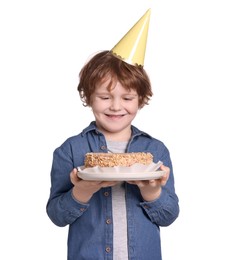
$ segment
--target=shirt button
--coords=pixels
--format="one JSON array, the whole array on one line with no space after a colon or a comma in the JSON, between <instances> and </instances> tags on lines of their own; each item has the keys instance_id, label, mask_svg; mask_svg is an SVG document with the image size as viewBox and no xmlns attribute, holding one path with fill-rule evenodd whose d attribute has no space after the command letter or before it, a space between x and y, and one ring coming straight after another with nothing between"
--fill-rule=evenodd
<instances>
[{"instance_id":1,"label":"shirt button","mask_svg":"<svg viewBox=\"0 0 228 260\"><path fill-rule=\"evenodd\" d=\"M111 252L111 248L110 247L106 247L105 251L108 253L110 253Z\"/></svg>"},{"instance_id":2,"label":"shirt button","mask_svg":"<svg viewBox=\"0 0 228 260\"><path fill-rule=\"evenodd\" d=\"M111 222L111 219L107 219L106 222L107 224L111 224L112 220Z\"/></svg>"},{"instance_id":3,"label":"shirt button","mask_svg":"<svg viewBox=\"0 0 228 260\"><path fill-rule=\"evenodd\" d=\"M101 150L106 150L106 146L101 146L101 148L100 146Z\"/></svg>"},{"instance_id":4,"label":"shirt button","mask_svg":"<svg viewBox=\"0 0 228 260\"><path fill-rule=\"evenodd\" d=\"M109 192L104 192L104 196L108 197L109 196Z\"/></svg>"},{"instance_id":5,"label":"shirt button","mask_svg":"<svg viewBox=\"0 0 228 260\"><path fill-rule=\"evenodd\" d=\"M81 213L82 212L85 211L85 208L80 208Z\"/></svg>"}]
</instances>

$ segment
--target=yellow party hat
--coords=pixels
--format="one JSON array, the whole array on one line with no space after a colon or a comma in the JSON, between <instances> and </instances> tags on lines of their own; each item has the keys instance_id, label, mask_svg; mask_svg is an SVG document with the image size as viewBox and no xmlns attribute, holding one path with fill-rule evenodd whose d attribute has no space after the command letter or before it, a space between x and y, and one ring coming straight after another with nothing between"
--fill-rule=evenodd
<instances>
[{"instance_id":1,"label":"yellow party hat","mask_svg":"<svg viewBox=\"0 0 228 260\"><path fill-rule=\"evenodd\" d=\"M143 67L146 48L147 39L150 17L151 11L149 8L147 11L138 21L123 37L111 50L111 53L118 58L129 64L136 66L140 66Z\"/></svg>"}]
</instances>

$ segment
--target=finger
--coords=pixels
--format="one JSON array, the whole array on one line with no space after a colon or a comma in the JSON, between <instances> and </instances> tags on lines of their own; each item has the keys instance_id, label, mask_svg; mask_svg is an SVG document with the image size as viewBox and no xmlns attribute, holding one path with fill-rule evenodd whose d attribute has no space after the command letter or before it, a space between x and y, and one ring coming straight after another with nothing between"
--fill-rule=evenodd
<instances>
[{"instance_id":1,"label":"finger","mask_svg":"<svg viewBox=\"0 0 228 260\"><path fill-rule=\"evenodd\" d=\"M170 173L170 168L164 165L160 165L162 166L160 167L162 171L165 171L167 175L168 174Z\"/></svg>"},{"instance_id":2,"label":"finger","mask_svg":"<svg viewBox=\"0 0 228 260\"><path fill-rule=\"evenodd\" d=\"M148 185L149 182L147 180L143 180L141 181L135 181L134 184L138 186L140 188L145 186Z\"/></svg>"},{"instance_id":3,"label":"finger","mask_svg":"<svg viewBox=\"0 0 228 260\"><path fill-rule=\"evenodd\" d=\"M72 183L75 184L75 182L79 180L79 179L77 175L77 169L75 168L71 171L70 176L70 178Z\"/></svg>"},{"instance_id":4,"label":"finger","mask_svg":"<svg viewBox=\"0 0 228 260\"><path fill-rule=\"evenodd\" d=\"M116 181L112 181L114 182L110 181L105 182L107 181L103 181L101 184L101 186L102 188L114 186L119 182Z\"/></svg>"},{"instance_id":5,"label":"finger","mask_svg":"<svg viewBox=\"0 0 228 260\"><path fill-rule=\"evenodd\" d=\"M163 176L162 177L160 181L161 181L161 186L165 186L169 178L169 172L167 173Z\"/></svg>"},{"instance_id":6,"label":"finger","mask_svg":"<svg viewBox=\"0 0 228 260\"><path fill-rule=\"evenodd\" d=\"M149 181L149 185L154 188L158 186L160 186L160 180L158 179L154 179Z\"/></svg>"}]
</instances>

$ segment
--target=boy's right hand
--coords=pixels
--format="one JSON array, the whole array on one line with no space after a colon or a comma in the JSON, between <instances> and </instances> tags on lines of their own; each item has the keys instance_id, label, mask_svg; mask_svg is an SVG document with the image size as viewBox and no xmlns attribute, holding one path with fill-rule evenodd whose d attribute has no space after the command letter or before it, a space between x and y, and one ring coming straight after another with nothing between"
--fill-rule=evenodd
<instances>
[{"instance_id":1,"label":"boy's right hand","mask_svg":"<svg viewBox=\"0 0 228 260\"><path fill-rule=\"evenodd\" d=\"M75 168L71 171L70 176L70 178L72 183L74 186L72 192L73 195L76 200L83 203L87 203L91 198L95 192L96 192L102 188L114 186L118 183L115 181L91 181L83 180L77 176L77 169Z\"/></svg>"}]
</instances>

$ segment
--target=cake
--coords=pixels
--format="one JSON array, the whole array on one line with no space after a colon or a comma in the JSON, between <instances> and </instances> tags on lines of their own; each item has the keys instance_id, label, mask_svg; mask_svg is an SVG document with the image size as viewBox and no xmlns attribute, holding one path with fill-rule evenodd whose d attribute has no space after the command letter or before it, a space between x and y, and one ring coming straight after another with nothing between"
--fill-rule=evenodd
<instances>
[{"instance_id":1,"label":"cake","mask_svg":"<svg viewBox=\"0 0 228 260\"><path fill-rule=\"evenodd\" d=\"M90 152L92 153L88 153L85 155L84 166L86 168L93 167L97 166L102 167L124 166L128 167L136 163L147 165L148 165L153 162L153 157L151 153L142 152L122 153L94 153Z\"/></svg>"}]
</instances>

